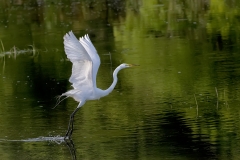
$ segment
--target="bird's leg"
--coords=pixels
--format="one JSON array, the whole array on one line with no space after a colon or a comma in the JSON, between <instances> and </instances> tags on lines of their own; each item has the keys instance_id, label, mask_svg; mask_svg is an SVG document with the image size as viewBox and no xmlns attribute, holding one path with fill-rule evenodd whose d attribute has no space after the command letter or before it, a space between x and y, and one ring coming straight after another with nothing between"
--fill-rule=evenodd
<instances>
[{"instance_id":1,"label":"bird's leg","mask_svg":"<svg viewBox=\"0 0 240 160\"><path fill-rule=\"evenodd\" d=\"M65 139L70 138L71 134L70 135L68 134L72 132L69 132L72 130L73 126L74 115L71 114L70 117L68 128L68 129L65 135ZM72 129L71 127L72 125Z\"/></svg>"},{"instance_id":2,"label":"bird's leg","mask_svg":"<svg viewBox=\"0 0 240 160\"><path fill-rule=\"evenodd\" d=\"M74 116L76 112L81 108L79 107L78 106L70 116L70 118L67 133L66 131L65 139L70 139L73 131L73 126Z\"/></svg>"}]
</instances>

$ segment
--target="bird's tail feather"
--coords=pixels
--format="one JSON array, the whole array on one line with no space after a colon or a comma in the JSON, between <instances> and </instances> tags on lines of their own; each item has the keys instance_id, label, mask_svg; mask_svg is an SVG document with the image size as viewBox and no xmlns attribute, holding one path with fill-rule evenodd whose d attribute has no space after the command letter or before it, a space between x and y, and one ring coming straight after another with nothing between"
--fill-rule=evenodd
<instances>
[{"instance_id":1,"label":"bird's tail feather","mask_svg":"<svg viewBox=\"0 0 240 160\"><path fill-rule=\"evenodd\" d=\"M56 105L51 109L54 109L64 100L69 97L69 95L63 94L61 95L60 95L56 97L57 101ZM62 97L65 96L67 96L62 99L60 98Z\"/></svg>"}]
</instances>

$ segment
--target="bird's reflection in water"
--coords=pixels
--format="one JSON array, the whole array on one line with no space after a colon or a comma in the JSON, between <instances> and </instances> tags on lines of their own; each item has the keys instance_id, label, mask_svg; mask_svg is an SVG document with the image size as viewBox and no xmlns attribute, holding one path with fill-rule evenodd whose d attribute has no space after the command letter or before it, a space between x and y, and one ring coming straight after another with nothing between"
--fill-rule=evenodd
<instances>
[{"instance_id":1,"label":"bird's reflection in water","mask_svg":"<svg viewBox=\"0 0 240 160\"><path fill-rule=\"evenodd\" d=\"M74 144L72 140L73 139L64 139L64 140L68 147L71 155L72 156L72 160L76 160L77 159L76 156L76 152Z\"/></svg>"}]
</instances>

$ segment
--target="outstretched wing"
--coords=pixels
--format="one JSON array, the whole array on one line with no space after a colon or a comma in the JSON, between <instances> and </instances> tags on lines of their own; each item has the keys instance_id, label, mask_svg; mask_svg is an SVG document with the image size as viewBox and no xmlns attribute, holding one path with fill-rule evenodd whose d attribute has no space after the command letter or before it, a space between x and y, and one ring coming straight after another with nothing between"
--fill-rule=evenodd
<instances>
[{"instance_id":1,"label":"outstretched wing","mask_svg":"<svg viewBox=\"0 0 240 160\"><path fill-rule=\"evenodd\" d=\"M100 64L100 60L99 56L97 52L88 35L84 35L86 36L80 38L79 41L85 49L91 58L92 59L93 67L92 65L92 69L93 75L92 73L93 83L94 87L98 87L96 85L96 78L97 74Z\"/></svg>"},{"instance_id":2,"label":"outstretched wing","mask_svg":"<svg viewBox=\"0 0 240 160\"><path fill-rule=\"evenodd\" d=\"M89 39L84 39L82 43L77 40L77 39L72 32L73 31L71 31L64 36L64 46L67 57L73 63L72 70L72 74L69 80L72 84L72 86L76 89L84 89L82 88L89 89L93 89L93 87L96 87L96 75L100 64L100 60L98 56L94 47ZM95 56L95 60L91 55L93 53L97 54L97 58ZM98 62L96 62L96 58Z\"/></svg>"}]
</instances>

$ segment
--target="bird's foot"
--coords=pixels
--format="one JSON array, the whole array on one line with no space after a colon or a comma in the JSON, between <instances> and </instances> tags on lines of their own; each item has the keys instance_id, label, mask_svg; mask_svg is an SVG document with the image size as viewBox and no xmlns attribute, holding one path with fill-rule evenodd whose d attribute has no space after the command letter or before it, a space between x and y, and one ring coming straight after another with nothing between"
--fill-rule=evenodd
<instances>
[{"instance_id":1,"label":"bird's foot","mask_svg":"<svg viewBox=\"0 0 240 160\"><path fill-rule=\"evenodd\" d=\"M70 129L70 131L69 129L65 135L64 139L66 140L70 140L72 135L72 129Z\"/></svg>"},{"instance_id":2,"label":"bird's foot","mask_svg":"<svg viewBox=\"0 0 240 160\"><path fill-rule=\"evenodd\" d=\"M70 140L71 138L72 137L66 136L65 135L64 140Z\"/></svg>"},{"instance_id":3,"label":"bird's foot","mask_svg":"<svg viewBox=\"0 0 240 160\"><path fill-rule=\"evenodd\" d=\"M65 135L64 140L71 140L71 135Z\"/></svg>"}]
</instances>

